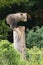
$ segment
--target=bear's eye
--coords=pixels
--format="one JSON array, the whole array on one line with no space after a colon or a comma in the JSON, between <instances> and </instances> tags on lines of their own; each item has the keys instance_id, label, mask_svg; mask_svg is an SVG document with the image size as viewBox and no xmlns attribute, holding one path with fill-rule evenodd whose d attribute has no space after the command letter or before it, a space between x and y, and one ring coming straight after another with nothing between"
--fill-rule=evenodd
<instances>
[{"instance_id":1,"label":"bear's eye","mask_svg":"<svg viewBox=\"0 0 43 65\"><path fill-rule=\"evenodd\" d=\"M24 14L21 13L20 15L22 16Z\"/></svg>"}]
</instances>

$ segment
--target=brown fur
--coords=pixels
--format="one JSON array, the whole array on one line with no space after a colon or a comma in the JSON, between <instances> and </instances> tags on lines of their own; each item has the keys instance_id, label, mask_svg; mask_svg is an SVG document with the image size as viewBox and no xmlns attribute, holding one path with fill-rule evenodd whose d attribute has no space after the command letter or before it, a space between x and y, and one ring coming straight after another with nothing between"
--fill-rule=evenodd
<instances>
[{"instance_id":1,"label":"brown fur","mask_svg":"<svg viewBox=\"0 0 43 65\"><path fill-rule=\"evenodd\" d=\"M15 14L11 14L7 16L6 21L7 19L7 24L9 24L11 29L14 29L12 28L17 27L17 23L20 21L24 21L23 22L27 21L27 13L17 13Z\"/></svg>"}]
</instances>

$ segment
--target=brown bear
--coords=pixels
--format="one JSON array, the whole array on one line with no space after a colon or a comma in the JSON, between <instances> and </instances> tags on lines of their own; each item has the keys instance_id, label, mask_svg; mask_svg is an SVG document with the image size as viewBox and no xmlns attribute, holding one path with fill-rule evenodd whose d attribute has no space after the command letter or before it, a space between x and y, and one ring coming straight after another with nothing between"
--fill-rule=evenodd
<instances>
[{"instance_id":1,"label":"brown bear","mask_svg":"<svg viewBox=\"0 0 43 65\"><path fill-rule=\"evenodd\" d=\"M17 23L20 21L26 22L27 20L27 13L16 13L14 14L9 14L6 19L7 20L7 24L9 24L11 29L14 29L12 28L17 27Z\"/></svg>"}]
</instances>

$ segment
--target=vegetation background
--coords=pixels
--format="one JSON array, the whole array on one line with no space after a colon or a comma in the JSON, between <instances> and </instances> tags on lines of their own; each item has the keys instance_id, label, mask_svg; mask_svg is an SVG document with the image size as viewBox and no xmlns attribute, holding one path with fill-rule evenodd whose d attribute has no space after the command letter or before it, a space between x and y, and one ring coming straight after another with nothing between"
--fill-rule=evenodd
<instances>
[{"instance_id":1,"label":"vegetation background","mask_svg":"<svg viewBox=\"0 0 43 65\"><path fill-rule=\"evenodd\" d=\"M43 65L43 0L0 0L0 65ZM12 35L13 37L12 31L9 26L8 24L7 26L6 20L6 16L11 13L16 13L17 12L27 12L28 14L29 16L30 14L31 19L28 19L27 23L25 24L26 30L26 56L27 60L25 61L26 60L22 60L22 58L20 56L19 52L13 49L12 45L13 47L12 42L13 44L13 39ZM23 23L22 25L24 25Z\"/></svg>"}]
</instances>

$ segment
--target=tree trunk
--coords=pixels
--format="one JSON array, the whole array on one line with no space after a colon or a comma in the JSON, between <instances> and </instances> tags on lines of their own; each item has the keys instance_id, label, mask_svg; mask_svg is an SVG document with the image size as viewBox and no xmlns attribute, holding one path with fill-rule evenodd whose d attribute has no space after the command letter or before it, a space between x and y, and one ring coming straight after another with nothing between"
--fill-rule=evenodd
<instances>
[{"instance_id":1,"label":"tree trunk","mask_svg":"<svg viewBox=\"0 0 43 65\"><path fill-rule=\"evenodd\" d=\"M14 28L13 31L13 35L14 47L16 49L21 53L23 59L27 58L25 56L25 27L23 26L19 26L18 28Z\"/></svg>"}]
</instances>

